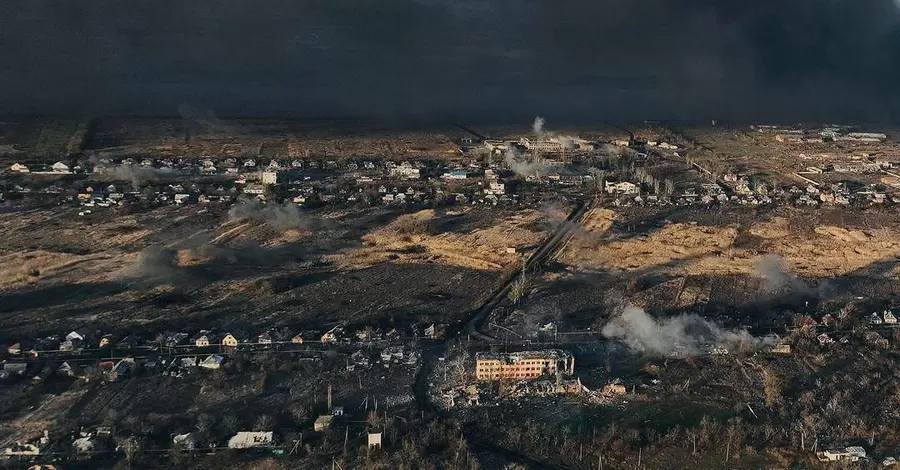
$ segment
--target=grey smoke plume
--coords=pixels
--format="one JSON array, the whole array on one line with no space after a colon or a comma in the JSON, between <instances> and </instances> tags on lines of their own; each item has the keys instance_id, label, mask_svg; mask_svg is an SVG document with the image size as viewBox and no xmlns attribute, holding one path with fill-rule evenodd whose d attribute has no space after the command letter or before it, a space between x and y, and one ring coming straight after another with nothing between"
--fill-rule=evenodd
<instances>
[{"instance_id":1,"label":"grey smoke plume","mask_svg":"<svg viewBox=\"0 0 900 470\"><path fill-rule=\"evenodd\" d=\"M229 210L228 215L231 220L246 219L263 222L277 230L302 229L310 229L316 225L316 221L304 215L296 204L286 202L282 204L264 203L255 199L245 199L241 198Z\"/></svg>"},{"instance_id":2,"label":"grey smoke plume","mask_svg":"<svg viewBox=\"0 0 900 470\"><path fill-rule=\"evenodd\" d=\"M523 177L540 175L546 173L549 167L541 163L530 161L530 156L521 154L515 144L506 143L505 162L510 169L518 175Z\"/></svg>"},{"instance_id":3,"label":"grey smoke plume","mask_svg":"<svg viewBox=\"0 0 900 470\"><path fill-rule=\"evenodd\" d=\"M764 280L763 289L765 293L773 294L776 293L803 293L810 292L811 288L799 278L789 273L785 270L783 257L775 254L770 254L765 256L757 263L756 268L757 272Z\"/></svg>"},{"instance_id":4,"label":"grey smoke plume","mask_svg":"<svg viewBox=\"0 0 900 470\"><path fill-rule=\"evenodd\" d=\"M157 246L150 246L141 251L133 265L124 269L121 274L125 277L152 283L180 283L186 281L188 277L186 272L179 268L177 264L177 255L176 251L165 247Z\"/></svg>"},{"instance_id":5,"label":"grey smoke plume","mask_svg":"<svg viewBox=\"0 0 900 470\"><path fill-rule=\"evenodd\" d=\"M102 172L96 174L101 180L124 181L130 181L136 187L140 186L146 183L151 182L163 181L176 176L175 170L159 169L145 166L121 164L105 168Z\"/></svg>"},{"instance_id":6,"label":"grey smoke plume","mask_svg":"<svg viewBox=\"0 0 900 470\"><path fill-rule=\"evenodd\" d=\"M653 318L642 309L630 305L618 316L604 326L601 332L605 337L622 341L633 351L653 356L686 355L692 356L706 353L713 346L726 348L731 351L743 351L755 349L773 343L774 339L769 337L757 338L745 330L728 330L714 323L692 314L660 319Z\"/></svg>"},{"instance_id":7,"label":"grey smoke plume","mask_svg":"<svg viewBox=\"0 0 900 470\"><path fill-rule=\"evenodd\" d=\"M182 103L178 108L178 112L183 119L194 122L206 128L207 130L223 132L228 130L228 127L221 122L214 112L208 109L196 106L186 103Z\"/></svg>"},{"instance_id":8,"label":"grey smoke plume","mask_svg":"<svg viewBox=\"0 0 900 470\"><path fill-rule=\"evenodd\" d=\"M532 129L534 133L535 134L539 136L543 133L543 129L545 124L545 119L539 116L537 117L536 117L533 123Z\"/></svg>"}]
</instances>

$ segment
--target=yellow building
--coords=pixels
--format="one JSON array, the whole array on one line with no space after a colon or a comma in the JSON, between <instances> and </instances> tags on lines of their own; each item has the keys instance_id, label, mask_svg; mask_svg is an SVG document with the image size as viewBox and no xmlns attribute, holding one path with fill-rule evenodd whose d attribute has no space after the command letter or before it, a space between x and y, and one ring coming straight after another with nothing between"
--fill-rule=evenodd
<instances>
[{"instance_id":1,"label":"yellow building","mask_svg":"<svg viewBox=\"0 0 900 470\"><path fill-rule=\"evenodd\" d=\"M542 350L502 354L492 353L477 353L476 358L476 379L483 381L510 380L523 380L532 379L547 375L554 375L558 372L564 375L570 375L574 373L574 358L570 353L560 350Z\"/></svg>"}]
</instances>

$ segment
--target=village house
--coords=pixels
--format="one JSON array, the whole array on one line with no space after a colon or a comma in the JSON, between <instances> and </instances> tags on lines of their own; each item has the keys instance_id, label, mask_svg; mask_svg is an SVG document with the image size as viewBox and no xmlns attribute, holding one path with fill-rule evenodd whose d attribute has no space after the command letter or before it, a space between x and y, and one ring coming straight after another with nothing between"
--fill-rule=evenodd
<instances>
[{"instance_id":1,"label":"village house","mask_svg":"<svg viewBox=\"0 0 900 470\"><path fill-rule=\"evenodd\" d=\"M277 342L281 341L281 336L277 332L269 330L261 334L257 337L257 344L272 344L273 342Z\"/></svg>"},{"instance_id":2,"label":"village house","mask_svg":"<svg viewBox=\"0 0 900 470\"><path fill-rule=\"evenodd\" d=\"M842 450L834 449L830 449L816 453L818 458L821 462L833 462L844 461L855 462L867 458L867 454L864 448L857 446L850 446Z\"/></svg>"},{"instance_id":3,"label":"village house","mask_svg":"<svg viewBox=\"0 0 900 470\"><path fill-rule=\"evenodd\" d=\"M27 341L21 341L9 346L7 349L8 354L13 355L19 355L25 352L34 351L34 346L31 342Z\"/></svg>"},{"instance_id":4,"label":"village house","mask_svg":"<svg viewBox=\"0 0 900 470\"><path fill-rule=\"evenodd\" d=\"M65 338L67 340L78 340L83 342L87 342L89 335L89 331L85 328L80 328L69 333Z\"/></svg>"},{"instance_id":5,"label":"village house","mask_svg":"<svg viewBox=\"0 0 900 470\"><path fill-rule=\"evenodd\" d=\"M609 194L637 194L639 188L635 184L628 182L619 182L613 183L606 181L604 184L604 190Z\"/></svg>"},{"instance_id":6,"label":"village house","mask_svg":"<svg viewBox=\"0 0 900 470\"><path fill-rule=\"evenodd\" d=\"M225 359L224 356L214 354L209 356L199 363L199 367L212 370L219 369L223 364Z\"/></svg>"},{"instance_id":7,"label":"village house","mask_svg":"<svg viewBox=\"0 0 900 470\"><path fill-rule=\"evenodd\" d=\"M62 162L56 162L51 166L51 170L55 173L70 173L70 167L64 163Z\"/></svg>"},{"instance_id":8,"label":"village house","mask_svg":"<svg viewBox=\"0 0 900 470\"><path fill-rule=\"evenodd\" d=\"M272 431L260 432L253 432L241 431L229 439L228 443L228 447L232 449L245 449L263 447L268 447L274 445L274 435Z\"/></svg>"},{"instance_id":9,"label":"village house","mask_svg":"<svg viewBox=\"0 0 900 470\"><path fill-rule=\"evenodd\" d=\"M194 340L194 345L197 347L207 347L220 344L221 340L220 335L209 331L203 330Z\"/></svg>"},{"instance_id":10,"label":"village house","mask_svg":"<svg viewBox=\"0 0 900 470\"><path fill-rule=\"evenodd\" d=\"M222 346L229 347L236 347L242 343L247 343L249 340L249 335L242 331L237 330L232 332L226 333L223 337L221 342Z\"/></svg>"},{"instance_id":11,"label":"village house","mask_svg":"<svg viewBox=\"0 0 900 470\"><path fill-rule=\"evenodd\" d=\"M23 164L18 163L14 163L10 168L10 171L14 172L25 173L29 173L30 171L29 167Z\"/></svg>"},{"instance_id":12,"label":"village house","mask_svg":"<svg viewBox=\"0 0 900 470\"><path fill-rule=\"evenodd\" d=\"M341 339L343 335L343 327L335 326L323 334L320 339L321 343L325 344L337 341Z\"/></svg>"}]
</instances>

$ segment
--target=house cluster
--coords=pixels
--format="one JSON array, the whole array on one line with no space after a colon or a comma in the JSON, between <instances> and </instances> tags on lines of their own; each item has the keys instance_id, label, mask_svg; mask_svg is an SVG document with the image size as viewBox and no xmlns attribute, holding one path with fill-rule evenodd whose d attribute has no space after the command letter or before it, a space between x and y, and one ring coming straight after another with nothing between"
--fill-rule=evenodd
<instances>
[{"instance_id":1,"label":"house cluster","mask_svg":"<svg viewBox=\"0 0 900 470\"><path fill-rule=\"evenodd\" d=\"M164 350L178 353L178 357L136 361L129 357L113 361L99 360L95 368L82 366L75 360L63 362L55 371L60 375L77 378L89 378L97 372L108 381L115 381L128 377L138 367L168 375L180 377L198 369L216 370L225 363L225 355L209 352L209 348L217 348L219 352L243 348L265 349L273 345L306 343L344 345L368 345L402 340L404 336L395 327L387 330L367 327L351 331L342 326L336 326L324 332L310 330L294 334L285 329L271 329L256 335L251 335L242 330L201 330L192 335L186 332L162 334L150 341L131 334L120 338L111 334L98 334L87 329L74 330L64 337L52 336L33 341L25 339L6 346L7 361L0 362L0 379L23 376L28 372L28 363L15 358L24 358L80 356L106 349L126 353L136 350L153 351ZM401 346L386 346L380 357L385 368L394 365L416 365L420 359L418 351L405 349ZM434 323L421 328L413 324L408 333L412 338L442 339L447 325ZM355 353L347 367L352 365L367 368L374 362L369 354ZM207 354L199 354L206 349Z\"/></svg>"},{"instance_id":2,"label":"house cluster","mask_svg":"<svg viewBox=\"0 0 900 470\"><path fill-rule=\"evenodd\" d=\"M811 183L804 187L797 186L769 188L764 185L751 185L748 176L729 174L724 176L722 183L704 183L686 187L679 191L674 191L669 195L659 195L659 191L654 188L648 188L641 184L625 181L619 182L603 181L603 190L615 198L613 204L618 206L675 205L724 205L728 204L757 206L776 204L793 205L802 207L867 205L890 204L900 204L900 196L890 195L877 185L861 185L851 190L846 184L820 185Z\"/></svg>"},{"instance_id":3,"label":"house cluster","mask_svg":"<svg viewBox=\"0 0 900 470\"><path fill-rule=\"evenodd\" d=\"M864 342L871 347L887 348L891 342L881 333L886 329L900 327L897 314L891 309L872 312L859 321L848 316L852 305L848 305L837 313L833 314L826 314L818 320L810 315L798 315L793 322L797 328L813 330L818 333L815 340L822 346L850 343L851 339L850 334L836 335L833 330L842 331L852 326L861 335Z\"/></svg>"},{"instance_id":4,"label":"house cluster","mask_svg":"<svg viewBox=\"0 0 900 470\"><path fill-rule=\"evenodd\" d=\"M881 143L887 141L887 134L872 132L862 132L851 126L828 126L817 131L799 128L769 125L759 125L750 127L758 132L772 134L776 141L784 143L817 143L840 142L875 143Z\"/></svg>"},{"instance_id":5,"label":"house cluster","mask_svg":"<svg viewBox=\"0 0 900 470\"><path fill-rule=\"evenodd\" d=\"M58 161L52 164L28 165L20 163L14 163L9 168L10 171L16 173L20 173L56 175L63 175L77 173L83 173L86 171L80 166L71 166L61 161Z\"/></svg>"}]
</instances>

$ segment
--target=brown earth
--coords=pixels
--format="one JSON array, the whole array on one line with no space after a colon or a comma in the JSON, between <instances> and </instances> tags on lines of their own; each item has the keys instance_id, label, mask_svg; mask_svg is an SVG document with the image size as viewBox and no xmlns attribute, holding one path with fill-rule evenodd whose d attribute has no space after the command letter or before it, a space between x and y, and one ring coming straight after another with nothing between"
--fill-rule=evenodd
<instances>
[{"instance_id":1,"label":"brown earth","mask_svg":"<svg viewBox=\"0 0 900 470\"><path fill-rule=\"evenodd\" d=\"M762 256L773 254L781 256L788 271L803 277L818 278L838 276L861 270L879 262L896 262L900 254L900 227L887 227L874 229L820 225L805 229L792 228L789 220L783 217L766 218L745 228L737 224L725 226L706 226L693 223L670 223L646 235L622 238L610 230L614 217L609 210L603 209L589 213L585 225L585 233L573 240L559 256L561 262L586 270L616 269L628 271L652 269L680 275L715 275L754 274ZM751 247L747 247L742 238L752 240Z\"/></svg>"},{"instance_id":2,"label":"brown earth","mask_svg":"<svg viewBox=\"0 0 900 470\"><path fill-rule=\"evenodd\" d=\"M410 263L438 261L442 264L481 270L498 271L518 263L523 253L539 243L547 233L528 228L542 218L537 211L524 211L498 218L489 226L468 231L454 231L432 234L428 226L437 218L434 210L429 209L401 216L390 223L362 237L363 247L348 249L329 257L329 260L345 267L359 268L369 266L388 260ZM451 216L466 214L465 210L447 214ZM506 248L516 248L515 253L508 253Z\"/></svg>"}]
</instances>

